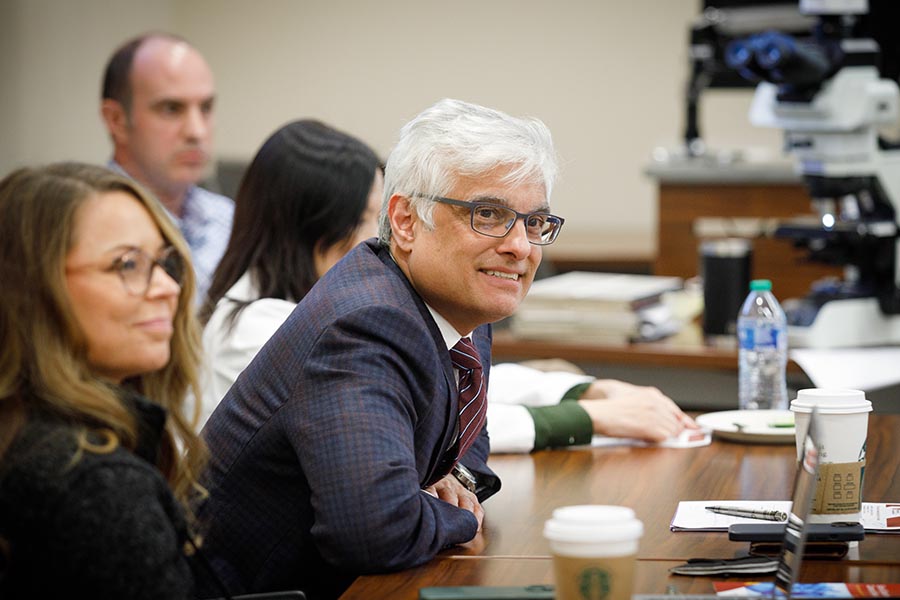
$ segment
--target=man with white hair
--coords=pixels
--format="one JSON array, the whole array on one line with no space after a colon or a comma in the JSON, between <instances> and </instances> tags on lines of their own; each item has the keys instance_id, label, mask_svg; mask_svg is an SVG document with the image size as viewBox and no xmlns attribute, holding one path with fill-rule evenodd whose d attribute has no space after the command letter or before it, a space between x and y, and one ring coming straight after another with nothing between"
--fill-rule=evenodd
<instances>
[{"instance_id":1,"label":"man with white hair","mask_svg":"<svg viewBox=\"0 0 900 600\"><path fill-rule=\"evenodd\" d=\"M462 101L440 100L402 128L399 140L387 162L379 239L360 244L326 273L238 378L203 430L212 455L206 483L210 496L198 514L205 529L204 551L221 580L235 593L301 588L312 598L335 598L360 574L392 571L422 564L446 546L472 541L482 526L482 503L499 489L500 481L487 465L489 446L485 427L486 393L490 367L491 323L512 314L527 293L541 259L541 248L555 240L564 221L550 212L549 200L557 169L550 133L539 120L518 118ZM200 580L200 593L217 594L214 582Z\"/></svg>"}]
</instances>

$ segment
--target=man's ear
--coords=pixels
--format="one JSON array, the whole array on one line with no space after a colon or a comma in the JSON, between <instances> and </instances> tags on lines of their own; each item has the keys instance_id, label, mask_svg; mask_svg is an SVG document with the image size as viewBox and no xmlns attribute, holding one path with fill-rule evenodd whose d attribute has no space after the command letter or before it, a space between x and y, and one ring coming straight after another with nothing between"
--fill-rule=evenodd
<instances>
[{"instance_id":1,"label":"man's ear","mask_svg":"<svg viewBox=\"0 0 900 600\"><path fill-rule=\"evenodd\" d=\"M418 221L418 216L414 209L411 207L409 198L399 194L395 194L389 199L388 208L388 216L391 228L391 238L397 245L401 249L406 251L410 250L410 245L414 241L416 233L414 226Z\"/></svg>"},{"instance_id":2,"label":"man's ear","mask_svg":"<svg viewBox=\"0 0 900 600\"><path fill-rule=\"evenodd\" d=\"M124 107L119 101L107 98L102 100L101 105L101 115L103 120L110 135L116 143L122 143L127 134L128 124L128 116Z\"/></svg>"}]
</instances>

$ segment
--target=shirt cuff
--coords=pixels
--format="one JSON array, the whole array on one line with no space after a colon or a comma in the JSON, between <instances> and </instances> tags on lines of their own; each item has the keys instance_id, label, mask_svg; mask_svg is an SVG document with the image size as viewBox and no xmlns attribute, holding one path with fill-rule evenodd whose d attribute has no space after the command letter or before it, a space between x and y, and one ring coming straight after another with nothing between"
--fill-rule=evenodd
<instances>
[{"instance_id":1,"label":"shirt cuff","mask_svg":"<svg viewBox=\"0 0 900 600\"><path fill-rule=\"evenodd\" d=\"M557 405L541 407L525 407L529 412L534 420L535 428L535 435L534 450L552 447L587 444L591 442L593 434L593 426L590 418L585 410L576 402L564 402Z\"/></svg>"},{"instance_id":2,"label":"shirt cuff","mask_svg":"<svg viewBox=\"0 0 900 600\"><path fill-rule=\"evenodd\" d=\"M592 382L586 382L574 386L567 391L562 397L561 401L574 400L579 400L583 395L591 386Z\"/></svg>"}]
</instances>

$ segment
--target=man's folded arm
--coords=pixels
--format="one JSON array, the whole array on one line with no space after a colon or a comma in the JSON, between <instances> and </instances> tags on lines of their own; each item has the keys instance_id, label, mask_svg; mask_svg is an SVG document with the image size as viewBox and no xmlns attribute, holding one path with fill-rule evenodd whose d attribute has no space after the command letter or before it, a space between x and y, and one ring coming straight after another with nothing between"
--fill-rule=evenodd
<instances>
[{"instance_id":1,"label":"man's folded arm","mask_svg":"<svg viewBox=\"0 0 900 600\"><path fill-rule=\"evenodd\" d=\"M411 567L427 561L444 547L468 541L475 536L478 524L474 515L422 492L416 448L415 428L420 418L435 419L434 413L422 417L429 406L417 398L426 391L408 388L407 383L417 380L403 366L422 364L423 358L411 350L366 330L365 323L377 322L378 315L359 316L356 320L333 327L321 337L311 355L307 366L308 380L302 386L315 388L316 399L299 398L288 407L297 414L291 420L300 425L291 439L308 481L315 518L312 533L324 558L340 568L355 572L374 573ZM408 332L423 325L411 320L396 327ZM340 367L335 364L334 353L341 353ZM433 367L440 373L438 362Z\"/></svg>"}]
</instances>

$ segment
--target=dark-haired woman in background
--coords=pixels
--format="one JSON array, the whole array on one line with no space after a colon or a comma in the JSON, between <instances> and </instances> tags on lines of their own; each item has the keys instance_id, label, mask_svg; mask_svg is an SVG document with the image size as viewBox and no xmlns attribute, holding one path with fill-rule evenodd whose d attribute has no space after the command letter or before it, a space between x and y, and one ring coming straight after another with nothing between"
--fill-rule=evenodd
<instances>
[{"instance_id":1,"label":"dark-haired woman in background","mask_svg":"<svg viewBox=\"0 0 900 600\"><path fill-rule=\"evenodd\" d=\"M263 145L247 169L235 200L234 224L228 247L213 277L208 298L200 313L206 325L203 337L208 377L204 382L203 423L239 375L318 279L357 243L376 235L383 183L379 160L373 150L357 139L314 120L297 120L278 129Z\"/></svg>"},{"instance_id":2,"label":"dark-haired woman in background","mask_svg":"<svg viewBox=\"0 0 900 600\"><path fill-rule=\"evenodd\" d=\"M198 393L196 382L200 357L199 330L191 309L194 284L186 243L157 203L131 181L100 167L72 163L14 171L0 183L0 448L0 598L193 598L194 578L184 549L189 535L185 507L195 491L204 456L203 446L182 411L186 392Z\"/></svg>"}]
</instances>

